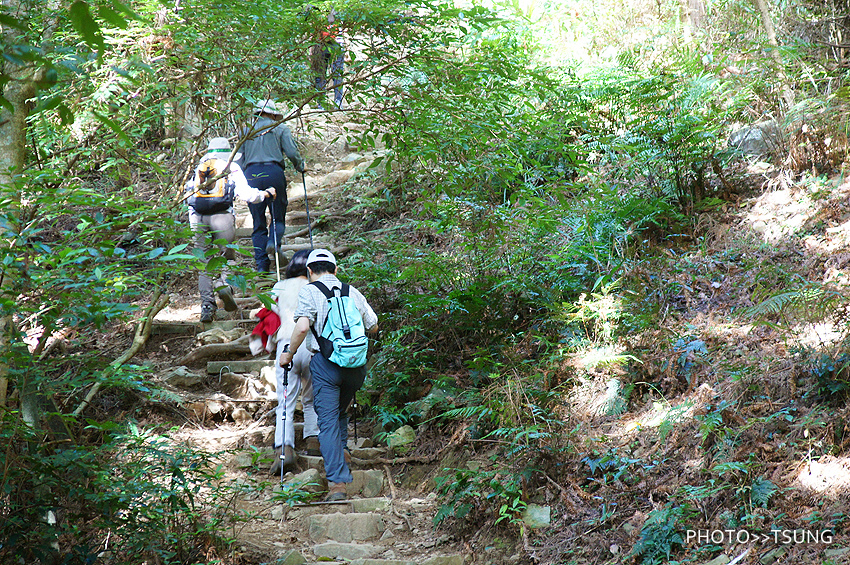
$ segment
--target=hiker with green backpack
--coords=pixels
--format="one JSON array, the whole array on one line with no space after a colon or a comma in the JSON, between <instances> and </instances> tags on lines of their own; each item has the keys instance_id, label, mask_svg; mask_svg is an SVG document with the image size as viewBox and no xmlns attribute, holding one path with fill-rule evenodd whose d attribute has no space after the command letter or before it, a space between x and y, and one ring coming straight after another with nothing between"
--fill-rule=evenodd
<instances>
[{"instance_id":1,"label":"hiker with green backpack","mask_svg":"<svg viewBox=\"0 0 850 565\"><path fill-rule=\"evenodd\" d=\"M289 367L294 353L306 338L306 348L312 353L310 368L313 380L314 404L319 426L319 441L329 487L327 501L346 500L346 484L352 482L353 478L345 458L348 433L348 406L365 380L368 343L367 333L377 333L377 316L362 294L355 288L341 282L337 277L337 263L333 254L324 249L313 249L307 261L309 283L300 290L293 318L296 324L291 337L289 350L282 353L279 358L280 367Z\"/></svg>"},{"instance_id":2,"label":"hiker with green backpack","mask_svg":"<svg viewBox=\"0 0 850 565\"><path fill-rule=\"evenodd\" d=\"M231 261L235 258L234 250L227 245L235 241L235 223L233 211L234 198L238 197L249 203L260 203L267 199L274 199L276 193L273 187L262 190L250 187L241 168L233 160L239 159L239 154L234 155L231 161L231 149L228 139L223 136L210 139L206 154L202 158L192 178L186 185L186 201L188 205L190 226L193 233L195 250L206 257L211 242L216 242L226 261ZM205 324L213 321L217 308L215 300L213 282L205 268L199 275L198 284L201 301L200 321ZM216 291L227 311L237 311L237 305L233 296L233 291L226 279L228 273L226 267L220 270L216 283Z\"/></svg>"}]
</instances>

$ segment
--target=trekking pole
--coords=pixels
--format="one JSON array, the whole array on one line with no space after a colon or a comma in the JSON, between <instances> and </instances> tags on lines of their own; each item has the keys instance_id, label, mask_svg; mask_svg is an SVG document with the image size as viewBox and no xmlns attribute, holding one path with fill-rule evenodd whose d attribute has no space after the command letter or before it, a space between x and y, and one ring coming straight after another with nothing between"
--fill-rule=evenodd
<instances>
[{"instance_id":1,"label":"trekking pole","mask_svg":"<svg viewBox=\"0 0 850 565\"><path fill-rule=\"evenodd\" d=\"M273 198L269 208L271 215L271 224L273 235L274 249L275 263L276 267L277 281L280 282L281 278L280 279L279 256L279 249L278 245L276 227L274 205L274 200Z\"/></svg>"},{"instance_id":2,"label":"trekking pole","mask_svg":"<svg viewBox=\"0 0 850 565\"><path fill-rule=\"evenodd\" d=\"M357 437L356 409L357 408L356 393L355 395L345 409L344 412L351 413L351 420L353 424L354 430L354 441L356 447Z\"/></svg>"},{"instance_id":3,"label":"trekking pole","mask_svg":"<svg viewBox=\"0 0 850 565\"><path fill-rule=\"evenodd\" d=\"M284 474L285 470L284 469L286 446L285 442L286 438L286 424L287 402L288 376L293 363L291 363L284 367L283 388L283 399L282 422L282 441L280 457L280 481L283 485ZM284 352L289 352L289 343L284 348Z\"/></svg>"},{"instance_id":4,"label":"trekking pole","mask_svg":"<svg viewBox=\"0 0 850 565\"><path fill-rule=\"evenodd\" d=\"M311 224L309 212L309 207L307 191L305 175L304 171L301 172L302 178L302 182L304 187L305 199L305 205L307 220L308 230L311 250L314 248L313 243Z\"/></svg>"}]
</instances>

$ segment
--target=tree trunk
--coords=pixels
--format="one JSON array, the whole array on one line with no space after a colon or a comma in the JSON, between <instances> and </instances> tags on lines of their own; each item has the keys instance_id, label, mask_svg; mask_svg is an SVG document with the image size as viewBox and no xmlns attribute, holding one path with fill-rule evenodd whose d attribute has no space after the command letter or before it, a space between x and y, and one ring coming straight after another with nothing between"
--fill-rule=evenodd
<instances>
[{"instance_id":1,"label":"tree trunk","mask_svg":"<svg viewBox=\"0 0 850 565\"><path fill-rule=\"evenodd\" d=\"M701 27L705 16L705 7L702 0L679 0L680 8L680 21L682 25L682 34L683 40L687 43L693 42L693 32Z\"/></svg>"},{"instance_id":2,"label":"tree trunk","mask_svg":"<svg viewBox=\"0 0 850 565\"><path fill-rule=\"evenodd\" d=\"M770 46L770 54L774 64L776 73L779 80L782 91L782 98L789 109L794 104L795 94L788 82L779 48L775 29L766 0L752 0L760 13L763 28Z\"/></svg>"},{"instance_id":3,"label":"tree trunk","mask_svg":"<svg viewBox=\"0 0 850 565\"><path fill-rule=\"evenodd\" d=\"M2 88L2 95L13 107L12 112L4 106L0 109L0 190L14 201L12 207L0 221L0 245L10 248L15 246L17 242L13 234L17 232L16 223L18 204L18 191L15 186L15 175L20 173L25 163L26 131L26 122L29 110L26 101L34 96L36 89L33 70L29 68L22 69L8 62L3 62L2 74L10 79ZM10 315L0 319L0 349L9 350L15 330L13 319ZM17 275L7 266L0 270L0 293L12 292L17 280ZM8 368L0 363L0 406L5 406L8 386ZM2 36L4 45L11 45L17 42L11 30L7 26Z\"/></svg>"},{"instance_id":4,"label":"tree trunk","mask_svg":"<svg viewBox=\"0 0 850 565\"><path fill-rule=\"evenodd\" d=\"M3 77L7 80L2 89L2 95L12 108L11 110L4 106L0 108L0 190L12 200L12 206L0 220L0 245L11 249L19 244L17 236L20 205L19 189L16 183L26 164L27 146L27 119L30 111L29 102L38 92L38 79L44 74L44 67L26 65L20 66L4 60L2 70ZM27 21L29 9L51 10L54 15L47 23L40 36L41 41L50 41L58 21L59 2L51 0L44 6L18 0L1 0L8 11L23 22ZM0 319L0 348L8 351L15 333L14 319L10 315ZM20 274L5 266L0 272L0 293L14 292ZM38 399L25 393L30 388L21 383L21 400L22 414L31 416L40 412ZM3 26L2 43L5 52L6 46L21 43L20 32L9 26ZM0 406L5 405L8 392L8 367L0 365Z\"/></svg>"}]
</instances>

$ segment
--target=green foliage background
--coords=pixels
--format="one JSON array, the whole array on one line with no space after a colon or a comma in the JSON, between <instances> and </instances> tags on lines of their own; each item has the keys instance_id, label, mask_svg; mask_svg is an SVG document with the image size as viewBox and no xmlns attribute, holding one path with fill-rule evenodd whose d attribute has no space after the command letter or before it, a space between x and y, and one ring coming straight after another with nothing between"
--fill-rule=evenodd
<instances>
[{"instance_id":1,"label":"green foliage background","mask_svg":"<svg viewBox=\"0 0 850 565\"><path fill-rule=\"evenodd\" d=\"M622 337L658 323L657 297L629 283L658 253L654 245L691 233L699 211L722 201L722 172L734 157L725 145L730 123L759 117L816 114L815 124L846 140L846 84L833 54L792 34L791 18L779 21L788 73L803 102L784 109L755 11L746 0L706 1L706 23L689 41L673 0L624 10L619 2L500 3L495 6L351 1L333 3L347 35L359 37L361 49L347 63L346 84L352 119L365 125L362 146L389 149L371 172L377 190L359 206L375 222L349 227L358 244L346 271L381 313L383 333L364 400L387 428L424 421L442 427L466 426L471 437L500 444L497 469L483 473L451 468L438 483L445 503L436 520L470 524L487 515L514 533L522 530L523 484L562 472L566 461L581 460L563 399L584 375L563 366L563 359L581 349L597 348L610 366L628 364L635 355L615 348ZM1 359L9 392L1 409L4 437L0 558L72 562L202 563L199 546L227 554L230 539L222 515L230 510L227 489L214 489L200 512L199 490L220 476L212 458L180 450L161 437L80 405L95 382L119 395L154 396L142 367L118 363L94 341L146 320L150 299L167 293L173 272L199 267L201 258L187 252L188 233L181 217L180 189L207 137L243 122L255 98L278 98L295 116L317 103L307 55L331 3L180 1L179 9L152 1L78 0L68 3L12 2L0 12L3 40L2 93L22 79L36 85L27 123L26 162L0 189L0 316L12 321ZM677 529L689 508L671 505L654 511L632 555L651 563L682 548ZM737 481L713 467L712 488L733 492L751 508L766 505L775 485L753 474L750 463L731 461ZM594 485L635 480L641 471L632 459L605 452L585 459ZM822 392L844 392L846 383L831 359L813 364ZM826 18L828 7L793 2L793 12L802 22ZM623 412L632 384L613 383L612 413ZM684 339L678 369L685 377L699 353ZM105 558L97 544L108 531L119 540ZM819 164L788 146L787 155L803 168ZM71 345L66 351L51 351L49 342L60 331ZM717 419L706 418L705 438L724 432ZM194 137L180 134L184 122L198 128ZM426 408L421 401L438 390L444 393ZM45 525L49 512L63 516L56 525ZM0 101L6 112L17 110L4 95Z\"/></svg>"}]
</instances>

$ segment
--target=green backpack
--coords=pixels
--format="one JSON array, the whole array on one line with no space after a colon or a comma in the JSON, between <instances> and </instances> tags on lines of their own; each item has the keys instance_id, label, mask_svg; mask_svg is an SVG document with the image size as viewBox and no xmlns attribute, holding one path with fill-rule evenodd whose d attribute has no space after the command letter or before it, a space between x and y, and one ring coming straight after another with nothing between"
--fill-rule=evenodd
<instances>
[{"instance_id":1,"label":"green backpack","mask_svg":"<svg viewBox=\"0 0 850 565\"><path fill-rule=\"evenodd\" d=\"M350 286L342 282L342 288L332 291L320 281L310 283L318 288L328 300L328 315L324 323L321 335L317 335L315 328L311 326L311 330L319 345L321 354L330 361L341 367L348 368L354 368L364 366L367 360L368 342L362 317L349 293Z\"/></svg>"}]
</instances>

